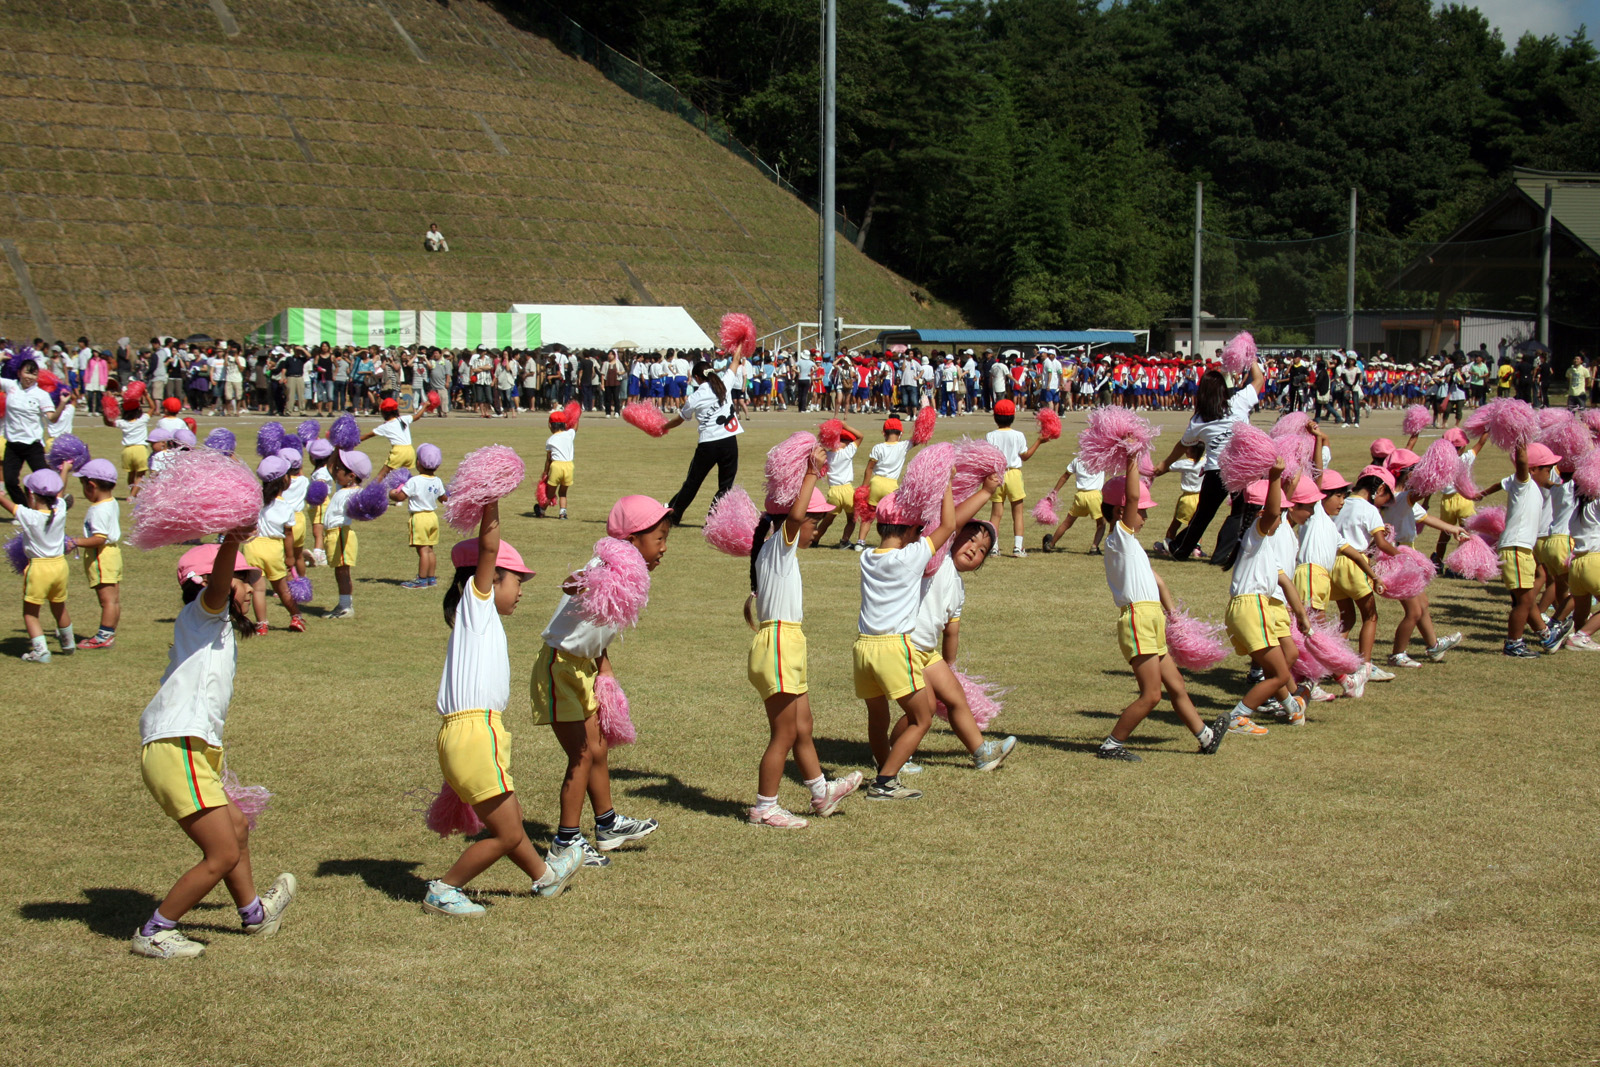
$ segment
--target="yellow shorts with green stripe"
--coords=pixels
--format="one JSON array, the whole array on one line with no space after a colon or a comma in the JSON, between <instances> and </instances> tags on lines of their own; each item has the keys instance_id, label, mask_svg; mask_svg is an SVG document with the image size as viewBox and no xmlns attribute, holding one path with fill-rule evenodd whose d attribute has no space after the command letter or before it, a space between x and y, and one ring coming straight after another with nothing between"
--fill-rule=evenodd
<instances>
[{"instance_id":1,"label":"yellow shorts with green stripe","mask_svg":"<svg viewBox=\"0 0 1600 1067\"><path fill-rule=\"evenodd\" d=\"M852 650L854 687L857 697L865 700L881 697L898 700L925 687L919 658L908 634L884 635L858 635Z\"/></svg>"},{"instance_id":2,"label":"yellow shorts with green stripe","mask_svg":"<svg viewBox=\"0 0 1600 1067\"><path fill-rule=\"evenodd\" d=\"M86 548L82 550L84 570L90 587L121 584L123 568L123 561L120 546L115 544L108 544L98 548Z\"/></svg>"},{"instance_id":3,"label":"yellow shorts with green stripe","mask_svg":"<svg viewBox=\"0 0 1600 1067\"><path fill-rule=\"evenodd\" d=\"M596 660L579 656L543 644L532 672L530 693L535 725L582 722L599 711L594 686L599 672Z\"/></svg>"},{"instance_id":4,"label":"yellow shorts with green stripe","mask_svg":"<svg viewBox=\"0 0 1600 1067\"><path fill-rule=\"evenodd\" d=\"M1013 503L1025 500L1026 494L1021 468L1010 468L1005 473L1003 482L995 491L991 498L992 503Z\"/></svg>"},{"instance_id":5,"label":"yellow shorts with green stripe","mask_svg":"<svg viewBox=\"0 0 1600 1067\"><path fill-rule=\"evenodd\" d=\"M260 571L267 582L270 583L288 577L283 538L258 536L241 545L241 551L250 566Z\"/></svg>"},{"instance_id":6,"label":"yellow shorts with green stripe","mask_svg":"<svg viewBox=\"0 0 1600 1067\"><path fill-rule=\"evenodd\" d=\"M297 511L294 515L292 530L293 542L296 548L303 548L307 530L309 525L304 511Z\"/></svg>"},{"instance_id":7,"label":"yellow shorts with green stripe","mask_svg":"<svg viewBox=\"0 0 1600 1067\"><path fill-rule=\"evenodd\" d=\"M1333 572L1330 577L1330 593L1333 600L1359 600L1374 593L1370 580L1358 565L1346 556L1341 555L1336 559Z\"/></svg>"},{"instance_id":8,"label":"yellow shorts with green stripe","mask_svg":"<svg viewBox=\"0 0 1600 1067\"><path fill-rule=\"evenodd\" d=\"M1459 493L1443 496L1440 505L1440 518L1445 522L1458 525L1467 518L1476 514L1477 510L1476 502Z\"/></svg>"},{"instance_id":9,"label":"yellow shorts with green stripe","mask_svg":"<svg viewBox=\"0 0 1600 1067\"><path fill-rule=\"evenodd\" d=\"M1551 578L1564 577L1568 574L1569 565L1568 561L1572 553L1572 537L1564 534L1555 534L1537 539L1535 555L1538 562L1543 565Z\"/></svg>"},{"instance_id":10,"label":"yellow shorts with green stripe","mask_svg":"<svg viewBox=\"0 0 1600 1067\"><path fill-rule=\"evenodd\" d=\"M445 781L466 804L477 804L515 790L510 771L511 733L504 727L500 712L481 709L460 711L442 716L436 744L439 763Z\"/></svg>"},{"instance_id":11,"label":"yellow shorts with green stripe","mask_svg":"<svg viewBox=\"0 0 1600 1067\"><path fill-rule=\"evenodd\" d=\"M323 524L327 506L325 502L317 505L307 505L306 513L308 523L313 526Z\"/></svg>"},{"instance_id":12,"label":"yellow shorts with green stripe","mask_svg":"<svg viewBox=\"0 0 1600 1067\"><path fill-rule=\"evenodd\" d=\"M354 567L358 560L359 541L355 532L350 526L342 526L326 533L326 549L330 567Z\"/></svg>"},{"instance_id":13,"label":"yellow shorts with green stripe","mask_svg":"<svg viewBox=\"0 0 1600 1067\"><path fill-rule=\"evenodd\" d=\"M1308 610L1322 610L1332 598L1332 582L1328 571L1316 564L1305 563L1297 565L1294 576L1294 584L1304 607Z\"/></svg>"},{"instance_id":14,"label":"yellow shorts with green stripe","mask_svg":"<svg viewBox=\"0 0 1600 1067\"><path fill-rule=\"evenodd\" d=\"M875 476L870 479L869 498L869 504L875 507L883 497L897 490L899 484L898 480Z\"/></svg>"},{"instance_id":15,"label":"yellow shorts with green stripe","mask_svg":"<svg viewBox=\"0 0 1600 1067\"><path fill-rule=\"evenodd\" d=\"M571 488L574 483L575 465L573 461L551 461L547 482L548 487L553 490L559 487Z\"/></svg>"},{"instance_id":16,"label":"yellow shorts with green stripe","mask_svg":"<svg viewBox=\"0 0 1600 1067\"><path fill-rule=\"evenodd\" d=\"M828 502L836 507L836 513L847 514L853 510L855 488L853 484L846 483L838 485L829 485L826 490L825 495Z\"/></svg>"},{"instance_id":17,"label":"yellow shorts with green stripe","mask_svg":"<svg viewBox=\"0 0 1600 1067\"><path fill-rule=\"evenodd\" d=\"M30 559L24 573L24 603L36 605L66 602L68 594L68 566L63 556L50 557L35 557Z\"/></svg>"},{"instance_id":18,"label":"yellow shorts with green stripe","mask_svg":"<svg viewBox=\"0 0 1600 1067\"><path fill-rule=\"evenodd\" d=\"M1160 602L1145 601L1131 603L1123 608L1117 624L1117 635L1119 648L1126 660L1130 662L1136 657L1148 655L1165 656L1168 652L1166 637L1166 617Z\"/></svg>"},{"instance_id":19,"label":"yellow shorts with green stripe","mask_svg":"<svg viewBox=\"0 0 1600 1067\"><path fill-rule=\"evenodd\" d=\"M1569 590L1573 596L1594 596L1600 593L1600 552L1587 552L1576 557L1571 564L1569 576Z\"/></svg>"},{"instance_id":20,"label":"yellow shorts with green stripe","mask_svg":"<svg viewBox=\"0 0 1600 1067\"><path fill-rule=\"evenodd\" d=\"M1503 587L1509 591L1533 588L1536 580L1537 566L1534 550L1521 547L1507 547L1497 550L1501 565Z\"/></svg>"},{"instance_id":21,"label":"yellow shorts with green stripe","mask_svg":"<svg viewBox=\"0 0 1600 1067\"><path fill-rule=\"evenodd\" d=\"M391 445L384 464L392 470L397 470L404 468L415 470L416 466L416 455L413 445Z\"/></svg>"},{"instance_id":22,"label":"yellow shorts with green stripe","mask_svg":"<svg viewBox=\"0 0 1600 1067\"><path fill-rule=\"evenodd\" d=\"M753 637L747 662L747 677L764 700L776 694L800 695L808 692L807 673L807 642L799 622L771 621L763 624Z\"/></svg>"},{"instance_id":23,"label":"yellow shorts with green stripe","mask_svg":"<svg viewBox=\"0 0 1600 1067\"><path fill-rule=\"evenodd\" d=\"M1247 655L1276 646L1291 634L1288 611L1284 605L1266 594L1238 595L1231 599L1225 617L1226 629L1236 652L1241 655Z\"/></svg>"},{"instance_id":24,"label":"yellow shorts with green stripe","mask_svg":"<svg viewBox=\"0 0 1600 1067\"><path fill-rule=\"evenodd\" d=\"M162 738L145 744L141 751L141 772L146 787L168 816L175 820L181 820L198 812L225 806L229 803L221 782L224 752L222 748L210 745L198 737Z\"/></svg>"},{"instance_id":25,"label":"yellow shorts with green stripe","mask_svg":"<svg viewBox=\"0 0 1600 1067\"><path fill-rule=\"evenodd\" d=\"M438 516L435 511L410 512L408 521L409 527L409 543L411 547L436 546L439 540L439 527Z\"/></svg>"},{"instance_id":26,"label":"yellow shorts with green stripe","mask_svg":"<svg viewBox=\"0 0 1600 1067\"><path fill-rule=\"evenodd\" d=\"M1068 511L1069 516L1080 518L1088 517L1099 520L1102 516L1103 495L1101 490L1089 490L1079 489L1074 492L1073 499Z\"/></svg>"}]
</instances>

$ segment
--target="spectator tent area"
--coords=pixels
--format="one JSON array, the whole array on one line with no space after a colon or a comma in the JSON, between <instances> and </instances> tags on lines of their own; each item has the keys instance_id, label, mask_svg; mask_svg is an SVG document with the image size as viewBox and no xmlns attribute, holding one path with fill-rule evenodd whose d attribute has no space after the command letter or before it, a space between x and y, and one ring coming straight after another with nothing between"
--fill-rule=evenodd
<instances>
[{"instance_id":1,"label":"spectator tent area","mask_svg":"<svg viewBox=\"0 0 1600 1067\"><path fill-rule=\"evenodd\" d=\"M572 350L590 349L633 348L647 351L715 349L715 343L682 306L635 307L619 305L550 305L518 303L511 305L510 312L532 314L541 321L545 343L558 343Z\"/></svg>"}]
</instances>

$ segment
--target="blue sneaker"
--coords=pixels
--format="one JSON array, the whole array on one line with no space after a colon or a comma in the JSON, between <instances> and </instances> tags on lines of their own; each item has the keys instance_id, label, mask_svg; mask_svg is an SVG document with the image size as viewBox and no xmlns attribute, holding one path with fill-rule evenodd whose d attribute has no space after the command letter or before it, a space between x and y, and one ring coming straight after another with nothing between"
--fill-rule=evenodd
<instances>
[{"instance_id":1,"label":"blue sneaker","mask_svg":"<svg viewBox=\"0 0 1600 1067\"><path fill-rule=\"evenodd\" d=\"M428 586L428 579L419 576L419 577L400 583L400 587L404 589L413 589L424 588Z\"/></svg>"},{"instance_id":2,"label":"blue sneaker","mask_svg":"<svg viewBox=\"0 0 1600 1067\"><path fill-rule=\"evenodd\" d=\"M989 740L982 743L977 751L972 754L973 763L976 770L988 772L998 768L1015 746L1017 739L1013 736L1008 736L1002 740Z\"/></svg>"},{"instance_id":3,"label":"blue sneaker","mask_svg":"<svg viewBox=\"0 0 1600 1067\"><path fill-rule=\"evenodd\" d=\"M540 897L553 897L561 894L570 880L582 865L585 857L584 850L575 843L562 849L552 848L545 857L546 873L542 879L533 883L533 892Z\"/></svg>"},{"instance_id":4,"label":"blue sneaker","mask_svg":"<svg viewBox=\"0 0 1600 1067\"><path fill-rule=\"evenodd\" d=\"M438 880L431 880L428 886L428 890L423 902L423 910L428 913L447 916L468 917L482 916L486 909L480 905L474 903L459 889Z\"/></svg>"},{"instance_id":5,"label":"blue sneaker","mask_svg":"<svg viewBox=\"0 0 1600 1067\"><path fill-rule=\"evenodd\" d=\"M1507 640L1503 645L1503 655L1515 658L1540 658L1540 653L1527 645L1524 639L1518 639L1514 641Z\"/></svg>"},{"instance_id":6,"label":"blue sneaker","mask_svg":"<svg viewBox=\"0 0 1600 1067\"><path fill-rule=\"evenodd\" d=\"M1540 642L1547 653L1552 653L1560 649L1567 636L1572 632L1573 624L1571 620L1567 619L1549 625L1546 632L1546 636Z\"/></svg>"}]
</instances>

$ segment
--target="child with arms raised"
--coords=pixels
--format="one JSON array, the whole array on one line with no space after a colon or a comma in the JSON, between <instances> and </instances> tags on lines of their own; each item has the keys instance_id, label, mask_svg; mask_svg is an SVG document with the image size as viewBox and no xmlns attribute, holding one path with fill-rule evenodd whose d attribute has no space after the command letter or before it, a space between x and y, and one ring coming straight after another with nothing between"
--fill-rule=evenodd
<instances>
[{"instance_id":1,"label":"child with arms raised","mask_svg":"<svg viewBox=\"0 0 1600 1067\"><path fill-rule=\"evenodd\" d=\"M20 529L28 562L24 574L23 619L30 646L20 657L25 662L49 663L51 659L40 620L40 608L47 602L53 615L61 654L72 655L76 644L67 607L68 569L64 556L67 502L61 498L63 480L54 470L33 470L22 483L28 499L19 504L0 491L0 507L9 512Z\"/></svg>"}]
</instances>

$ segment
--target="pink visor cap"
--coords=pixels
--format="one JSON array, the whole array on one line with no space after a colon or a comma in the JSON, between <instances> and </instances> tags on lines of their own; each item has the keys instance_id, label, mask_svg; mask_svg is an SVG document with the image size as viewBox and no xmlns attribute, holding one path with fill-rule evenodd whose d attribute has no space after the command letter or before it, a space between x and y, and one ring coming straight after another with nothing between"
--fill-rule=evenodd
<instances>
[{"instance_id":1,"label":"pink visor cap","mask_svg":"<svg viewBox=\"0 0 1600 1067\"><path fill-rule=\"evenodd\" d=\"M836 509L819 490L813 487L806 509L806 514L814 514L831 513ZM787 515L793 504L787 505L770 496L764 502L765 513L772 515Z\"/></svg>"},{"instance_id":2,"label":"pink visor cap","mask_svg":"<svg viewBox=\"0 0 1600 1067\"><path fill-rule=\"evenodd\" d=\"M1548 447L1538 443L1534 443L1527 446L1526 451L1526 458L1529 467L1554 466L1560 462L1561 457Z\"/></svg>"},{"instance_id":3,"label":"pink visor cap","mask_svg":"<svg viewBox=\"0 0 1600 1067\"><path fill-rule=\"evenodd\" d=\"M499 546L495 562L496 567L505 569L531 577L535 572L525 564L518 551L503 539ZM475 567L479 560L479 546L476 538L459 541L452 547L450 556L452 564L456 567Z\"/></svg>"},{"instance_id":4,"label":"pink visor cap","mask_svg":"<svg viewBox=\"0 0 1600 1067\"><path fill-rule=\"evenodd\" d=\"M630 495L619 499L609 512L606 525L608 536L626 540L630 535L650 530L671 514L671 509L646 495Z\"/></svg>"},{"instance_id":5,"label":"pink visor cap","mask_svg":"<svg viewBox=\"0 0 1600 1067\"><path fill-rule=\"evenodd\" d=\"M1123 506L1126 502L1126 476L1108 480L1103 484L1102 499L1104 503L1118 507ZM1150 496L1148 484L1140 479L1140 496L1136 508L1147 509L1158 506L1156 501Z\"/></svg>"},{"instance_id":6,"label":"pink visor cap","mask_svg":"<svg viewBox=\"0 0 1600 1067\"><path fill-rule=\"evenodd\" d=\"M1376 465L1369 465L1361 470L1358 476L1358 481L1368 476L1375 476L1393 492L1396 488L1396 482L1392 473L1384 467Z\"/></svg>"},{"instance_id":7,"label":"pink visor cap","mask_svg":"<svg viewBox=\"0 0 1600 1067\"><path fill-rule=\"evenodd\" d=\"M1324 494L1348 489L1350 484L1344 477L1334 469L1325 469L1320 480L1319 487Z\"/></svg>"},{"instance_id":8,"label":"pink visor cap","mask_svg":"<svg viewBox=\"0 0 1600 1067\"><path fill-rule=\"evenodd\" d=\"M194 547L185 552L180 558L177 565L177 578L181 586L190 581L204 582L213 570L220 545L213 543ZM258 570L249 566L242 552L236 552L235 576L251 584L261 575Z\"/></svg>"}]
</instances>

